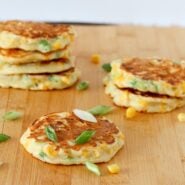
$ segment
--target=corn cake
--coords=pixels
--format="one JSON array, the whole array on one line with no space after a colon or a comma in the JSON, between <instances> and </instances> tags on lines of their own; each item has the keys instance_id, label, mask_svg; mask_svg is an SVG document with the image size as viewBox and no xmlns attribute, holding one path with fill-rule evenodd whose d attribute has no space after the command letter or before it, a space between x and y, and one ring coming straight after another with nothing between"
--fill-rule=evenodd
<instances>
[{"instance_id":1,"label":"corn cake","mask_svg":"<svg viewBox=\"0 0 185 185\"><path fill-rule=\"evenodd\" d=\"M49 163L56 164L70 165L75 164L82 164L88 161L88 162L97 163L109 161L118 151L123 146L124 142L124 138L122 133L115 124L105 118L96 117L97 121L96 123L82 120L73 113L65 112L60 113L54 113L43 116L36 120L25 132L22 136L20 140L21 144L23 145L27 152L31 153L35 157L42 161ZM88 131L94 132L93 133L92 137L84 143L82 140L82 135ZM51 132L56 134L52 137L48 137L47 128L50 127L50 135L52 135Z\"/></svg>"}]
</instances>

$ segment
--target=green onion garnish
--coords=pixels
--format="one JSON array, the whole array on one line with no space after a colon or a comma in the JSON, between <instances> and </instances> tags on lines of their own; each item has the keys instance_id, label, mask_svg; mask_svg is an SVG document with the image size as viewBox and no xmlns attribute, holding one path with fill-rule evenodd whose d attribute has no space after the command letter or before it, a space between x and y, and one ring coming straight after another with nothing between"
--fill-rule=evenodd
<instances>
[{"instance_id":1,"label":"green onion garnish","mask_svg":"<svg viewBox=\"0 0 185 185\"><path fill-rule=\"evenodd\" d=\"M3 142L8 140L9 138L10 140L10 136L9 136L5 134L1 133L0 136L0 142Z\"/></svg>"},{"instance_id":2,"label":"green onion garnish","mask_svg":"<svg viewBox=\"0 0 185 185\"><path fill-rule=\"evenodd\" d=\"M92 138L96 131L90 130L85 130L87 131L83 131L75 140L75 143L78 144L82 144L86 143Z\"/></svg>"},{"instance_id":3,"label":"green onion garnish","mask_svg":"<svg viewBox=\"0 0 185 185\"><path fill-rule=\"evenodd\" d=\"M2 116L3 120L15 120L19 119L22 115L22 113L14 111L10 111L8 112L7 112Z\"/></svg>"},{"instance_id":4,"label":"green onion garnish","mask_svg":"<svg viewBox=\"0 0 185 185\"><path fill-rule=\"evenodd\" d=\"M47 156L46 153L45 154L42 150L39 154L39 156L43 158Z\"/></svg>"},{"instance_id":5,"label":"green onion garnish","mask_svg":"<svg viewBox=\"0 0 185 185\"><path fill-rule=\"evenodd\" d=\"M87 111L96 116L100 115L104 115L109 113L114 110L114 107L103 105L99 105L97 106L92 108Z\"/></svg>"},{"instance_id":6,"label":"green onion garnish","mask_svg":"<svg viewBox=\"0 0 185 185\"><path fill-rule=\"evenodd\" d=\"M80 91L88 89L89 85L89 82L85 81L78 83L76 87L76 89Z\"/></svg>"},{"instance_id":7,"label":"green onion garnish","mask_svg":"<svg viewBox=\"0 0 185 185\"><path fill-rule=\"evenodd\" d=\"M58 141L56 133L54 129L52 128L54 127L48 126L45 127L45 132L48 138L49 139L54 142L57 142Z\"/></svg>"},{"instance_id":8,"label":"green onion garnish","mask_svg":"<svg viewBox=\"0 0 185 185\"><path fill-rule=\"evenodd\" d=\"M111 72L112 67L111 67L110 63L106 63L102 65L102 68L105 70L103 71L110 72Z\"/></svg>"},{"instance_id":9,"label":"green onion garnish","mask_svg":"<svg viewBox=\"0 0 185 185\"><path fill-rule=\"evenodd\" d=\"M101 174L100 170L98 166L90 162L85 162L85 166L86 166L88 170L94 173L99 176L101 175Z\"/></svg>"}]
</instances>

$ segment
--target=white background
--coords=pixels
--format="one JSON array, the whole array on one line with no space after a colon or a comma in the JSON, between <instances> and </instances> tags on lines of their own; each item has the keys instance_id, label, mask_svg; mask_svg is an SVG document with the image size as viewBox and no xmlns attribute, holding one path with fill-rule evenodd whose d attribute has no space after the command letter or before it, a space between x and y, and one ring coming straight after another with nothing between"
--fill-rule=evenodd
<instances>
[{"instance_id":1,"label":"white background","mask_svg":"<svg viewBox=\"0 0 185 185\"><path fill-rule=\"evenodd\" d=\"M129 23L133 24L156 25L181 25L185 26L185 0L0 0L0 20L16 19L33 20L37 20L59 22L79 22L102 23Z\"/></svg>"}]
</instances>

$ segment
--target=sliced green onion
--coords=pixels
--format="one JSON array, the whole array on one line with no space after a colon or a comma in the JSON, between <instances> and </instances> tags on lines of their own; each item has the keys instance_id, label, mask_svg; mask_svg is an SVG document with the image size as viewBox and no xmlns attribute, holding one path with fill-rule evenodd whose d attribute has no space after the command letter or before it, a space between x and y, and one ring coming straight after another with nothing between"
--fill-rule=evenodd
<instances>
[{"instance_id":1,"label":"sliced green onion","mask_svg":"<svg viewBox=\"0 0 185 185\"><path fill-rule=\"evenodd\" d=\"M82 144L86 143L92 138L96 131L90 130L85 130L87 131L83 131L75 140L75 143L78 144Z\"/></svg>"},{"instance_id":2,"label":"sliced green onion","mask_svg":"<svg viewBox=\"0 0 185 185\"><path fill-rule=\"evenodd\" d=\"M45 52L49 52L51 49L51 47L48 41L46 40L40 40L39 42L39 46L40 50L44 51Z\"/></svg>"},{"instance_id":3,"label":"sliced green onion","mask_svg":"<svg viewBox=\"0 0 185 185\"><path fill-rule=\"evenodd\" d=\"M94 173L99 176L101 175L101 174L100 170L98 166L90 162L85 162L85 166L86 166L88 170Z\"/></svg>"},{"instance_id":4,"label":"sliced green onion","mask_svg":"<svg viewBox=\"0 0 185 185\"><path fill-rule=\"evenodd\" d=\"M107 72L111 72L111 70L112 68L110 63L106 63L102 65L102 68L105 69L103 70Z\"/></svg>"},{"instance_id":5,"label":"sliced green onion","mask_svg":"<svg viewBox=\"0 0 185 185\"><path fill-rule=\"evenodd\" d=\"M50 126L46 126L45 128L45 132L48 138L49 139L54 142L57 142L58 141L56 133L54 129Z\"/></svg>"},{"instance_id":6,"label":"sliced green onion","mask_svg":"<svg viewBox=\"0 0 185 185\"><path fill-rule=\"evenodd\" d=\"M56 77L58 76L53 75L49 75L48 78L48 80L53 82L58 83L59 81L60 80Z\"/></svg>"},{"instance_id":7,"label":"sliced green onion","mask_svg":"<svg viewBox=\"0 0 185 185\"><path fill-rule=\"evenodd\" d=\"M103 105L99 105L97 106L92 108L87 111L96 116L100 115L104 115L109 113L114 110L114 107Z\"/></svg>"},{"instance_id":8,"label":"sliced green onion","mask_svg":"<svg viewBox=\"0 0 185 185\"><path fill-rule=\"evenodd\" d=\"M76 87L76 89L80 91L88 89L89 85L89 82L85 81L78 83Z\"/></svg>"},{"instance_id":9,"label":"sliced green onion","mask_svg":"<svg viewBox=\"0 0 185 185\"><path fill-rule=\"evenodd\" d=\"M39 154L39 156L43 158L47 156L46 153L45 154L42 150Z\"/></svg>"},{"instance_id":10,"label":"sliced green onion","mask_svg":"<svg viewBox=\"0 0 185 185\"><path fill-rule=\"evenodd\" d=\"M10 136L9 136L5 134L1 133L0 136L0 142L3 142L8 140L9 138L10 140Z\"/></svg>"},{"instance_id":11,"label":"sliced green onion","mask_svg":"<svg viewBox=\"0 0 185 185\"><path fill-rule=\"evenodd\" d=\"M15 120L19 119L22 115L22 113L14 111L10 111L8 112L7 112L2 116L3 120Z\"/></svg>"},{"instance_id":12,"label":"sliced green onion","mask_svg":"<svg viewBox=\"0 0 185 185\"><path fill-rule=\"evenodd\" d=\"M76 116L82 120L94 123L97 123L97 121L96 117L89 112L78 109L74 109L73 112L75 115Z\"/></svg>"},{"instance_id":13,"label":"sliced green onion","mask_svg":"<svg viewBox=\"0 0 185 185\"><path fill-rule=\"evenodd\" d=\"M135 80L131 81L131 83L132 87L136 87L136 86L138 82Z\"/></svg>"}]
</instances>

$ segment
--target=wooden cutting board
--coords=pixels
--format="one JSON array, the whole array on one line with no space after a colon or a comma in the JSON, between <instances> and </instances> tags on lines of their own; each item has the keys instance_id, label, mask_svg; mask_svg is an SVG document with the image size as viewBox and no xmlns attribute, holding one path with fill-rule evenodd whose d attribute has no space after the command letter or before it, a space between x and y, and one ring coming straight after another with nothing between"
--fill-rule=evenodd
<instances>
[{"instance_id":1,"label":"wooden cutting board","mask_svg":"<svg viewBox=\"0 0 185 185\"><path fill-rule=\"evenodd\" d=\"M75 108L87 109L100 104L112 105L112 101L108 96L104 94L104 89L102 85L102 79L105 75L101 68L101 65L92 64L89 57L96 52L102 55L102 62L110 62L112 59L123 56L154 56L169 57L177 59L185 57L185 29L175 27L167 28L132 26L79 26L75 28L79 34L74 45L74 53L77 57L77 66L82 72L81 80L88 80L90 83L90 88L83 92L78 92L73 88L62 91L38 92L10 89L0 89L0 115L7 111L16 110L24 113L23 118L17 121L11 122L0 122L0 132L6 133L13 138L8 141L0 144L0 161L4 161L4 165L0 167L0 185L185 185L185 123L179 123L177 120L177 113L185 111L185 107L169 113L163 114L138 114L134 119L126 120L124 116L125 112L124 108L118 108L112 113L107 116L111 119L124 131L126 138L126 143L124 148L108 163L99 165L102 172L102 176L98 177L90 172L83 166L57 166L44 163L34 158L26 152L19 143L19 139L21 135L30 124L37 118L42 115L50 112L63 111L70 111ZM121 170L120 174L112 175L108 173L106 166L113 163L120 164Z\"/></svg>"}]
</instances>

